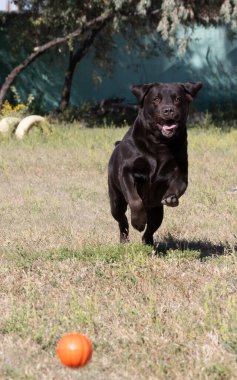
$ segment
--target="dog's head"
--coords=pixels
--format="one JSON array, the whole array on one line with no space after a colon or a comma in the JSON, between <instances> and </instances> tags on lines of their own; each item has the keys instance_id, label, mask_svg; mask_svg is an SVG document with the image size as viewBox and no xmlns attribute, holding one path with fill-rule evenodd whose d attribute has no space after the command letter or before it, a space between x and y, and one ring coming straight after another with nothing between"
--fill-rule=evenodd
<instances>
[{"instance_id":1,"label":"dog's head","mask_svg":"<svg viewBox=\"0 0 237 380\"><path fill-rule=\"evenodd\" d=\"M136 97L139 103L140 111L145 119L149 126L153 128L165 137L170 138L174 136L185 126L188 114L189 106L190 103L202 87L202 82L188 82L186 83L168 83L164 84L160 83L156 83L132 86L131 90Z\"/></svg>"}]
</instances>

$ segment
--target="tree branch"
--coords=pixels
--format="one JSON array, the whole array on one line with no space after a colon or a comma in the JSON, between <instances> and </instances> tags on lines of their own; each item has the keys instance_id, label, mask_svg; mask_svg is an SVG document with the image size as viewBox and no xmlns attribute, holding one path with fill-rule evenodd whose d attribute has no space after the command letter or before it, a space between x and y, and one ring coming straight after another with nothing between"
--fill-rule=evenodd
<instances>
[{"instance_id":1,"label":"tree branch","mask_svg":"<svg viewBox=\"0 0 237 380\"><path fill-rule=\"evenodd\" d=\"M59 37L52 40L41 46L34 48L34 51L20 64L14 68L11 72L6 78L0 90L0 109L1 109L3 101L9 88L12 84L16 77L18 75L27 67L50 48L66 43L69 40L77 37L83 34L89 30L94 28L97 25L109 20L113 18L114 14L113 11L109 11L104 14L95 18L73 32L64 37Z\"/></svg>"}]
</instances>

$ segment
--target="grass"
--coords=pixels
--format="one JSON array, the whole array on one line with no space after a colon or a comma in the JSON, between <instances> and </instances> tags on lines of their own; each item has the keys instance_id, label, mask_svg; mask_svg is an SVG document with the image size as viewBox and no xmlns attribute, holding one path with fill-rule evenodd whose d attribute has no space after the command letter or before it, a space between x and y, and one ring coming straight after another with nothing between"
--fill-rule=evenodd
<instances>
[{"instance_id":1,"label":"grass","mask_svg":"<svg viewBox=\"0 0 237 380\"><path fill-rule=\"evenodd\" d=\"M33 130L24 141L2 140L0 155L1 190L0 205L1 214L0 225L0 379L34 380L115 379L194 379L229 380L236 378L237 364L237 249L237 193L236 189L237 131L222 132L216 129L193 128L189 132L189 146L190 178L188 190L176 209L166 209L164 221L156 237L157 243L156 251L140 244L141 234L131 230L131 244L123 246L118 244L118 228L110 214L106 183L108 159L115 141L123 136L125 129L85 129L78 125L54 127L51 134L42 135ZM61 335L69 331L81 331L91 338L94 348L92 361L84 368L77 371L62 367L55 355L54 348Z\"/></svg>"}]
</instances>

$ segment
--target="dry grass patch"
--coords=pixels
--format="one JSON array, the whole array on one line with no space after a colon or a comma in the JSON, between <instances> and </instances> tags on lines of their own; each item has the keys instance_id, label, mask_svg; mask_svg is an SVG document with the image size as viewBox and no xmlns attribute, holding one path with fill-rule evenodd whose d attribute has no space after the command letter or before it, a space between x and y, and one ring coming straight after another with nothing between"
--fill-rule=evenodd
<instances>
[{"instance_id":1,"label":"dry grass patch","mask_svg":"<svg viewBox=\"0 0 237 380\"><path fill-rule=\"evenodd\" d=\"M24 142L6 141L1 144L0 165L1 174L0 297L0 379L45 379L50 380L99 379L204 379L227 380L236 378L237 338L237 254L236 250L237 212L236 192L229 190L236 187L237 131L229 132L191 130L189 139L190 173L190 186L176 210L167 209L164 221L157 238L159 242L156 252L137 243L140 239L139 233L132 232L132 244L124 246L115 244L118 240L117 226L110 216L106 183L108 158L114 142L124 134L124 130L105 129L91 130L74 126L69 128L55 128L52 134L44 137L32 131ZM62 367L55 356L54 347L61 334L75 330L82 331L93 340L94 352L91 363L81 370L75 371Z\"/></svg>"}]
</instances>

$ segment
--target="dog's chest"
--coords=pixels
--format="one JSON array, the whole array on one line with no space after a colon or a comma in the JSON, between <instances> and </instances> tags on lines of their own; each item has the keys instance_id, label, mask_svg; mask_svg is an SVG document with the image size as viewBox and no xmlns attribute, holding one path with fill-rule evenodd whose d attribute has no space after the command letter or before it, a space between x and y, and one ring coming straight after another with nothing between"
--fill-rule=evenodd
<instances>
[{"instance_id":1,"label":"dog's chest","mask_svg":"<svg viewBox=\"0 0 237 380\"><path fill-rule=\"evenodd\" d=\"M145 208L154 207L161 205L161 201L164 195L168 188L167 184L158 182L151 184L150 184L146 182L142 184L138 184L137 189L138 193L140 196L142 200L145 207Z\"/></svg>"},{"instance_id":2,"label":"dog's chest","mask_svg":"<svg viewBox=\"0 0 237 380\"><path fill-rule=\"evenodd\" d=\"M138 193L142 199L145 206L150 207L161 205L161 201L164 195L168 188L170 180L171 180L173 171L174 171L176 166L174 161L164 161L166 162L154 160L149 160L150 167L149 172L143 173L136 171L134 173L135 186L136 186Z\"/></svg>"}]
</instances>

